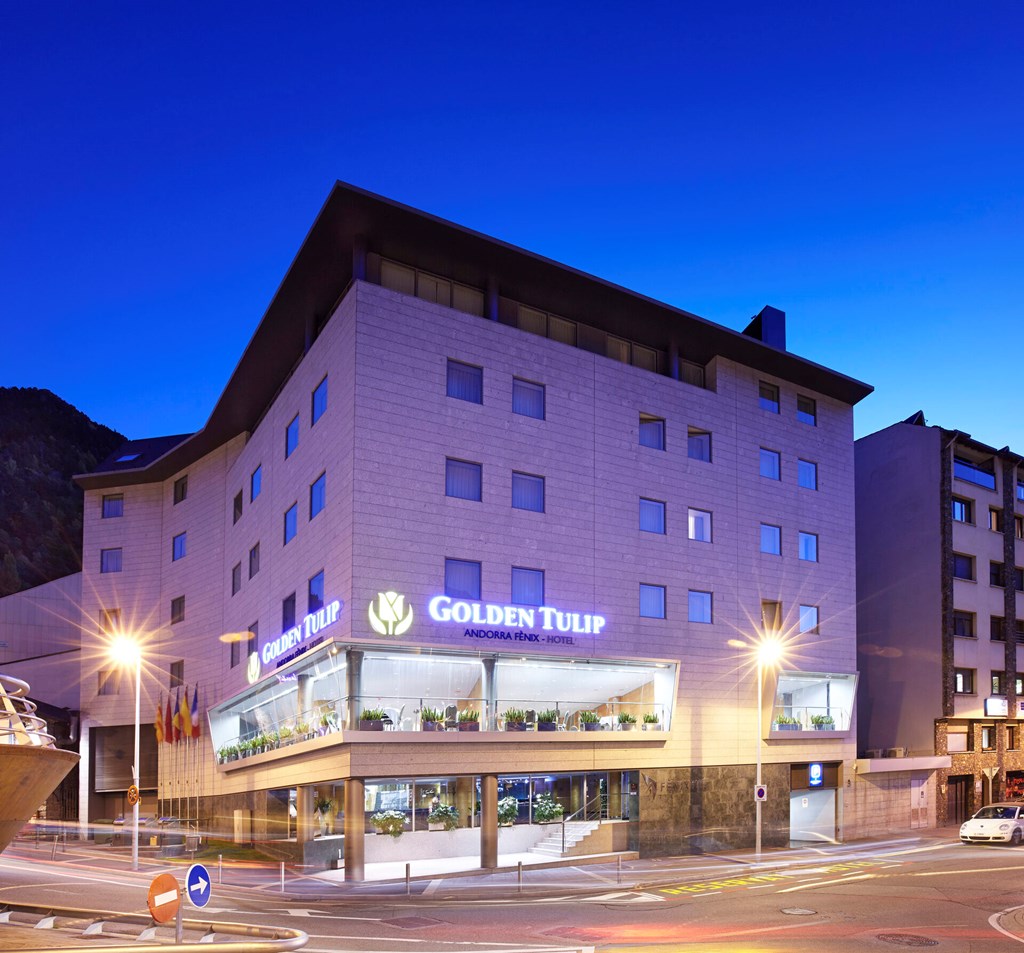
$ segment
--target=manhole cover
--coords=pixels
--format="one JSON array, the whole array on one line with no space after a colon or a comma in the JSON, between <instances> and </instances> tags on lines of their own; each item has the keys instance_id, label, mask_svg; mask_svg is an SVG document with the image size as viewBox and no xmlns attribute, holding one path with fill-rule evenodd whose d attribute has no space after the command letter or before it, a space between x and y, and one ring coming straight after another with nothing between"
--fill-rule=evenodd
<instances>
[{"instance_id":1,"label":"manhole cover","mask_svg":"<svg viewBox=\"0 0 1024 953\"><path fill-rule=\"evenodd\" d=\"M817 911L806 908L784 908L780 911L784 914L800 916L815 915Z\"/></svg>"},{"instance_id":2,"label":"manhole cover","mask_svg":"<svg viewBox=\"0 0 1024 953\"><path fill-rule=\"evenodd\" d=\"M439 924L442 922L434 918L415 916L407 916L382 920L383 923L403 929L419 929Z\"/></svg>"},{"instance_id":3,"label":"manhole cover","mask_svg":"<svg viewBox=\"0 0 1024 953\"><path fill-rule=\"evenodd\" d=\"M894 945L906 947L928 947L938 945L938 941L922 936L910 934L891 933L877 935L877 939Z\"/></svg>"}]
</instances>

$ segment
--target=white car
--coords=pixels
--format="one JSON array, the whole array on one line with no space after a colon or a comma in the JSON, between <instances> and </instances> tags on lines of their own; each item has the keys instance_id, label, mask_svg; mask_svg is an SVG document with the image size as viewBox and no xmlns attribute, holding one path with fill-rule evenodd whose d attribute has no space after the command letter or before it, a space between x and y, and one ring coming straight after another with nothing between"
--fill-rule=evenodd
<instances>
[{"instance_id":1,"label":"white car","mask_svg":"<svg viewBox=\"0 0 1024 953\"><path fill-rule=\"evenodd\" d=\"M1024 837L1024 802L1001 802L988 805L980 809L960 827L960 838L963 843L999 843L1019 845Z\"/></svg>"}]
</instances>

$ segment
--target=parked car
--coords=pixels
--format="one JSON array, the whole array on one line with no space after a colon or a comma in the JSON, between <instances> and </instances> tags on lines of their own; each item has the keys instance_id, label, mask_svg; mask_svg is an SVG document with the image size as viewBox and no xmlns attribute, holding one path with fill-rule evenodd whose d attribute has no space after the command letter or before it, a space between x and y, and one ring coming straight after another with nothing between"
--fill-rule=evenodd
<instances>
[{"instance_id":1,"label":"parked car","mask_svg":"<svg viewBox=\"0 0 1024 953\"><path fill-rule=\"evenodd\" d=\"M1024 802L1001 802L984 806L960 827L960 838L963 843L1002 843L1017 846L1024 840Z\"/></svg>"}]
</instances>

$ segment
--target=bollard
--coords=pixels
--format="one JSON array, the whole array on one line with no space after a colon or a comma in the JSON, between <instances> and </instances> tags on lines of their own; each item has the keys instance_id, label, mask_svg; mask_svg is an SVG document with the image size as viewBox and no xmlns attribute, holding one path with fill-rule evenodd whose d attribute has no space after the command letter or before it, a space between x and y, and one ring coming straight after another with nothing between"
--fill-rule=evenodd
<instances>
[{"instance_id":1,"label":"bollard","mask_svg":"<svg viewBox=\"0 0 1024 953\"><path fill-rule=\"evenodd\" d=\"M180 945L183 941L183 910L185 899L183 889L179 888L179 904L176 915L175 932L175 943Z\"/></svg>"},{"instance_id":2,"label":"bollard","mask_svg":"<svg viewBox=\"0 0 1024 953\"><path fill-rule=\"evenodd\" d=\"M55 835L54 838L53 845L51 853L51 862L55 859L59 835Z\"/></svg>"},{"instance_id":3,"label":"bollard","mask_svg":"<svg viewBox=\"0 0 1024 953\"><path fill-rule=\"evenodd\" d=\"M617 858L617 883L621 885L622 858L620 854Z\"/></svg>"},{"instance_id":4,"label":"bollard","mask_svg":"<svg viewBox=\"0 0 1024 953\"><path fill-rule=\"evenodd\" d=\"M218 854L218 884L222 884L222 854Z\"/></svg>"},{"instance_id":5,"label":"bollard","mask_svg":"<svg viewBox=\"0 0 1024 953\"><path fill-rule=\"evenodd\" d=\"M406 896L411 896L411 865L408 861L405 865Z\"/></svg>"},{"instance_id":6,"label":"bollard","mask_svg":"<svg viewBox=\"0 0 1024 953\"><path fill-rule=\"evenodd\" d=\"M517 873L518 881L518 885L517 889L520 894L523 888L523 863L520 859L517 866L518 868Z\"/></svg>"},{"instance_id":7,"label":"bollard","mask_svg":"<svg viewBox=\"0 0 1024 953\"><path fill-rule=\"evenodd\" d=\"M285 862L281 862L280 867L280 891L283 893L285 889Z\"/></svg>"}]
</instances>

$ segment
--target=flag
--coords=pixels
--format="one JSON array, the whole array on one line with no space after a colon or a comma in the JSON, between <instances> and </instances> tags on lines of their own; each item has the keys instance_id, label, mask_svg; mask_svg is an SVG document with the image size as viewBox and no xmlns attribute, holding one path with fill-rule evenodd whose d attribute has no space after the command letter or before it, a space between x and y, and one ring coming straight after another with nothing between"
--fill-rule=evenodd
<instances>
[{"instance_id":1,"label":"flag","mask_svg":"<svg viewBox=\"0 0 1024 953\"><path fill-rule=\"evenodd\" d=\"M154 725L157 746L163 741L163 718L162 697L158 701L156 708L156 715Z\"/></svg>"},{"instance_id":2,"label":"flag","mask_svg":"<svg viewBox=\"0 0 1024 953\"><path fill-rule=\"evenodd\" d=\"M165 712L165 716L163 732L163 739L167 744L172 744L174 740L173 735L173 728L171 704L171 699L169 695Z\"/></svg>"},{"instance_id":3,"label":"flag","mask_svg":"<svg viewBox=\"0 0 1024 953\"><path fill-rule=\"evenodd\" d=\"M181 708L180 687L179 687L172 717L173 733L173 739L176 744L181 739Z\"/></svg>"},{"instance_id":4,"label":"flag","mask_svg":"<svg viewBox=\"0 0 1024 953\"><path fill-rule=\"evenodd\" d=\"M188 697L187 686L186 684L184 703L181 707L180 711L181 729L181 734L183 738L188 739L192 737L192 728L191 715Z\"/></svg>"},{"instance_id":5,"label":"flag","mask_svg":"<svg viewBox=\"0 0 1024 953\"><path fill-rule=\"evenodd\" d=\"M190 715L191 719L192 735L193 738L200 738L201 730L199 716L198 687L196 684L194 691Z\"/></svg>"}]
</instances>

